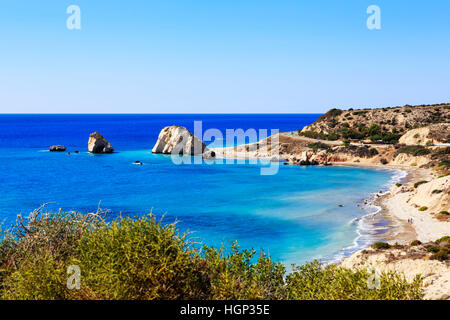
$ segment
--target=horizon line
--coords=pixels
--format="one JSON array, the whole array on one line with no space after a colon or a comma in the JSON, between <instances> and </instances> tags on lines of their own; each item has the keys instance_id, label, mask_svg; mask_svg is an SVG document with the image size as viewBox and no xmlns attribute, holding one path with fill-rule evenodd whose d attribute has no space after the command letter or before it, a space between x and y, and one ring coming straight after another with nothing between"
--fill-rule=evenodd
<instances>
[{"instance_id":1,"label":"horizon line","mask_svg":"<svg viewBox=\"0 0 450 320\"><path fill-rule=\"evenodd\" d=\"M284 112L276 113L218 113L205 113L201 112L197 113L182 113L184 112L178 113L120 113L114 112L116 113L0 113L0 115L283 115L306 114L315 115L320 114L324 114L323 112L317 113L310 112L288 113L282 113Z\"/></svg>"}]
</instances>

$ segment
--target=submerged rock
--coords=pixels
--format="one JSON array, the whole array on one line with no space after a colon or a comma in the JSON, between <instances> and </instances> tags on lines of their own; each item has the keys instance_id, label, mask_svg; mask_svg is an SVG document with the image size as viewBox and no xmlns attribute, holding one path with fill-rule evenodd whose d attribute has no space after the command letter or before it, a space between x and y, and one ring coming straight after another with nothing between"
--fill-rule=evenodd
<instances>
[{"instance_id":1,"label":"submerged rock","mask_svg":"<svg viewBox=\"0 0 450 320\"><path fill-rule=\"evenodd\" d=\"M88 151L91 153L113 153L114 149L109 142L109 141L104 138L100 133L96 132L95 132L91 134L90 135L88 143Z\"/></svg>"},{"instance_id":2,"label":"submerged rock","mask_svg":"<svg viewBox=\"0 0 450 320\"><path fill-rule=\"evenodd\" d=\"M62 152L66 151L66 147L61 145L54 145L49 148L50 153L51 152Z\"/></svg>"},{"instance_id":3,"label":"submerged rock","mask_svg":"<svg viewBox=\"0 0 450 320\"><path fill-rule=\"evenodd\" d=\"M166 154L191 155L200 155L205 153L209 151L203 141L194 135L184 127L178 126L170 126L164 128L160 133L157 141L155 145L152 150L153 153Z\"/></svg>"}]
</instances>

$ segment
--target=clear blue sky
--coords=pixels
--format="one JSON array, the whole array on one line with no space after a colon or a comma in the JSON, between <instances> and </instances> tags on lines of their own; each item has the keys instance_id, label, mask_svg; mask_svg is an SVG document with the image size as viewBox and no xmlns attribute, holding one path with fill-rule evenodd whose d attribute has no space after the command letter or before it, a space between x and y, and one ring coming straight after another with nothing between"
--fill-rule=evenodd
<instances>
[{"instance_id":1,"label":"clear blue sky","mask_svg":"<svg viewBox=\"0 0 450 320\"><path fill-rule=\"evenodd\" d=\"M450 1L378 0L307 1L295 0L143 0L116 1L88 0L46 0L40 1L2 0L0 4L0 113L86 113L234 113L238 112L285 113L321 113L333 107L369 107L450 102ZM81 30L67 30L66 25L66 7L76 3L81 9ZM375 4L381 8L381 30L367 30L367 6Z\"/></svg>"}]
</instances>

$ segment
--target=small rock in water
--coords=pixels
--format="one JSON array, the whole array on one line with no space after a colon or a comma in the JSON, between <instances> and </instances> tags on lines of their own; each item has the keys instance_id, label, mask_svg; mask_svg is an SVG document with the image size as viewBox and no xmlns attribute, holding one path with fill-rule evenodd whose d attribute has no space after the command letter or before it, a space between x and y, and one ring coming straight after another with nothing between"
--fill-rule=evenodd
<instances>
[{"instance_id":1,"label":"small rock in water","mask_svg":"<svg viewBox=\"0 0 450 320\"><path fill-rule=\"evenodd\" d=\"M206 150L202 155L202 158L205 160L215 160L216 158L216 154L215 152L210 150Z\"/></svg>"},{"instance_id":2,"label":"small rock in water","mask_svg":"<svg viewBox=\"0 0 450 320\"><path fill-rule=\"evenodd\" d=\"M54 145L49 148L50 153L51 152L61 152L66 151L66 147L61 145Z\"/></svg>"}]
</instances>

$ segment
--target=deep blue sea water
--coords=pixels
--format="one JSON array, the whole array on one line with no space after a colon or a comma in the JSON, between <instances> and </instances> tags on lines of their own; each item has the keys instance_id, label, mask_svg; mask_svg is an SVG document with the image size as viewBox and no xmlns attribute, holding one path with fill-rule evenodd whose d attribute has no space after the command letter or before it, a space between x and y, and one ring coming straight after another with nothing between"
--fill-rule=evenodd
<instances>
[{"instance_id":1,"label":"deep blue sea water","mask_svg":"<svg viewBox=\"0 0 450 320\"><path fill-rule=\"evenodd\" d=\"M349 252L370 242L370 229L355 241L361 231L361 218L374 209L357 207L362 201L392 183L395 172L344 167L314 167L280 166L278 174L270 176L260 175L260 164L228 164L174 165L169 156L151 154L151 150L162 127L175 124L192 129L194 120L203 120L203 129L261 129L297 130L315 121L319 115L199 115L0 115L0 218L6 227L13 223L18 213L26 214L45 202L54 202L48 209L62 208L66 210L95 211L101 200L101 207L110 210L109 217L113 218L119 215L141 215L152 210L158 216L164 215L167 222L178 220L180 229L193 231L192 236L209 245L220 245L236 239L243 248L263 249L275 259L287 263L302 263L316 258L330 259L343 252ZM109 155L92 155L87 153L88 134L98 130L109 140L117 152ZM49 145L64 144L69 151L80 150L78 154L47 152ZM137 160L144 162L143 166L132 165Z\"/></svg>"}]
</instances>

